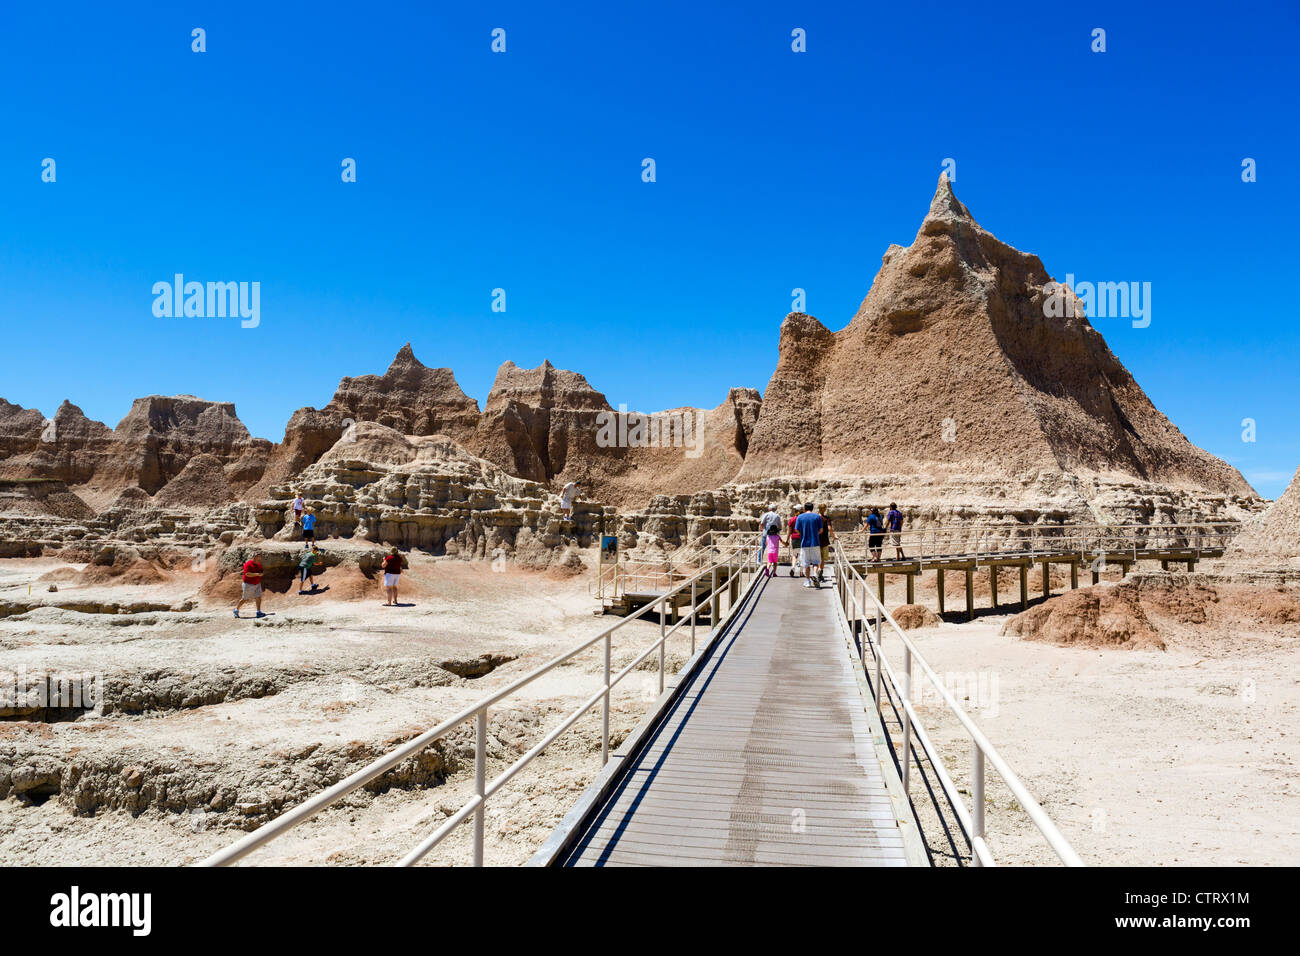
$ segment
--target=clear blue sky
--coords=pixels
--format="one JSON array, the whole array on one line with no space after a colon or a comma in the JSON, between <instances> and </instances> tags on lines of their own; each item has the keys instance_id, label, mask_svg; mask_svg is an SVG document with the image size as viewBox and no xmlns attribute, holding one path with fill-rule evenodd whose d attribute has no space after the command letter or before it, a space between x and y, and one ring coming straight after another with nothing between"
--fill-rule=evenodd
<instances>
[{"instance_id":1,"label":"clear blue sky","mask_svg":"<svg viewBox=\"0 0 1300 956\"><path fill-rule=\"evenodd\" d=\"M1295 3L1172 5L1160 13L1122 4L590 4L73 3L0 6L0 210L0 309L6 356L0 396L50 414L65 397L113 426L139 394L185 392L233 402L252 432L278 441L294 408L327 403L340 376L382 371L407 339L425 365L453 367L464 390L482 402L502 360L578 369L616 405L645 409L719 403L731 385L765 386L775 365L778 328L796 287L807 289L807 310L838 329L854 314L889 242L911 243L946 156L957 159L956 191L984 226L1012 245L1037 253L1055 277L1153 283L1151 327L1100 318L1095 324L1154 401L1193 441L1237 465L1265 496L1277 495L1300 463L1300 421L1294 413L1300 329L1295 280L1300 241L1288 165L1300 157L1295 105L1300 18ZM151 286L179 272L196 280L261 282L261 326L245 330L233 319L153 317ZM1107 53L1090 52L1092 28L1107 30ZM341 182L342 158L357 159L358 182ZM1258 182L1241 182L1242 158L1257 160ZM657 160L657 183L641 182L642 158ZM192 28L206 29L207 53L191 52ZM793 28L807 30L807 53L790 51ZM490 51L494 27L506 28L506 54ZM43 158L56 159L57 182L41 182ZM506 289L507 312L490 310L495 287ZM1257 442L1242 442L1242 419L1257 422Z\"/></svg>"}]
</instances>

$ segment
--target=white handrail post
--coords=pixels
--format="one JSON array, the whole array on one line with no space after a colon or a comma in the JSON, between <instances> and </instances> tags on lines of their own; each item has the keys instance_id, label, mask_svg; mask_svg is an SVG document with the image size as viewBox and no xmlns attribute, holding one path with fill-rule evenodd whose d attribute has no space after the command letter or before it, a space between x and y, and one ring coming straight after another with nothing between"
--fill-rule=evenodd
<instances>
[{"instance_id":1,"label":"white handrail post","mask_svg":"<svg viewBox=\"0 0 1300 956\"><path fill-rule=\"evenodd\" d=\"M984 795L985 781L984 754L978 743L973 742L972 799L972 832L971 837L972 865L977 866L982 865L975 847L976 840L983 840L985 836L985 800Z\"/></svg>"},{"instance_id":2,"label":"white handrail post","mask_svg":"<svg viewBox=\"0 0 1300 956\"><path fill-rule=\"evenodd\" d=\"M691 591L691 652L693 657L696 647L697 600L697 591L698 577L692 580Z\"/></svg>"},{"instance_id":3,"label":"white handrail post","mask_svg":"<svg viewBox=\"0 0 1300 956\"><path fill-rule=\"evenodd\" d=\"M882 638L882 612L878 609L875 620L875 649L876 665L875 688L875 698L878 709L883 713L883 706L882 693L883 689L882 680L883 655Z\"/></svg>"},{"instance_id":4,"label":"white handrail post","mask_svg":"<svg viewBox=\"0 0 1300 956\"><path fill-rule=\"evenodd\" d=\"M910 710L905 706L903 716L903 738L902 783L905 795L910 801L910 763L911 741L912 731ZM906 647L904 668L902 676L902 698L905 704L910 704L911 700L910 692L912 663L912 655L910 647Z\"/></svg>"},{"instance_id":5,"label":"white handrail post","mask_svg":"<svg viewBox=\"0 0 1300 956\"><path fill-rule=\"evenodd\" d=\"M612 638L611 633L606 633L604 641L604 686L602 720L602 766L608 763L609 756L609 723L611 703L611 650Z\"/></svg>"},{"instance_id":6,"label":"white handrail post","mask_svg":"<svg viewBox=\"0 0 1300 956\"><path fill-rule=\"evenodd\" d=\"M475 786L475 793L479 801L474 813L473 844L473 866L478 867L484 866L484 845L486 765L487 709L485 706L476 713Z\"/></svg>"},{"instance_id":7,"label":"white handrail post","mask_svg":"<svg viewBox=\"0 0 1300 956\"><path fill-rule=\"evenodd\" d=\"M711 570L710 607L710 622L712 631L716 631L719 625L720 609L720 595L718 591L718 566L715 561Z\"/></svg>"},{"instance_id":8,"label":"white handrail post","mask_svg":"<svg viewBox=\"0 0 1300 956\"><path fill-rule=\"evenodd\" d=\"M659 693L663 694L665 683L665 658L666 636L666 611L667 593L661 598L659 607L660 619L660 633L658 663L658 683Z\"/></svg>"}]
</instances>

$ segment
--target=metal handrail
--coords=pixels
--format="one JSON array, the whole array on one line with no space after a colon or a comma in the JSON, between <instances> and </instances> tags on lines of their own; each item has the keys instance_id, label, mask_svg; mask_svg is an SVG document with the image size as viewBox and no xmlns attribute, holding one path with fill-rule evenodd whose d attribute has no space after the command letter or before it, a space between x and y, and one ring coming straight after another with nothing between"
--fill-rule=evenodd
<instances>
[{"instance_id":1,"label":"metal handrail","mask_svg":"<svg viewBox=\"0 0 1300 956\"><path fill-rule=\"evenodd\" d=\"M377 778L472 718L475 723L475 792L469 801L397 863L402 866L412 865L429 852L458 825L474 815L473 865L483 866L485 802L528 763L602 700L602 767L609 761L609 722L611 690L653 652L659 650L658 681L660 695L665 688L665 649L667 640L689 622L692 656L696 648L696 624L701 607L709 606L711 634L722 626L721 603L724 590L728 595L728 617L744 599L741 589L746 572L750 575L749 588L758 580L756 557L739 548L601 632L487 696L378 759L198 864L207 867L230 865ZM490 708L533 681L603 641L604 682L598 691L491 782L486 779L487 716ZM612 636L615 631L656 608L660 611L660 636L616 675L611 674ZM669 629L665 623L670 600L689 586L691 594L691 610ZM709 592L699 595L700 582L709 575ZM725 569L726 575L719 584L719 574Z\"/></svg>"},{"instance_id":2,"label":"metal handrail","mask_svg":"<svg viewBox=\"0 0 1300 956\"><path fill-rule=\"evenodd\" d=\"M1221 552L1241 527L1237 522L1203 522L1183 524L1073 525L975 525L919 529L879 533L881 540L871 548L867 530L852 530L838 533L845 547L862 550L862 560L869 564L894 564L900 560L924 566L927 562L968 559L979 562L1005 557L1068 557L1077 555L1080 561L1095 559L1103 566L1107 558L1134 561L1145 555L1158 556L1163 549L1200 557L1203 552ZM905 556L889 558L888 551L896 547L892 536L897 535ZM872 560L872 550L880 552L880 558Z\"/></svg>"},{"instance_id":3,"label":"metal handrail","mask_svg":"<svg viewBox=\"0 0 1300 956\"><path fill-rule=\"evenodd\" d=\"M855 620L861 620L860 657L865 676L871 681L868 646L875 665L874 692L877 707L881 707L884 679L901 701L904 713L903 722L902 785L910 803L910 767L913 732L927 755L943 789L968 836L974 866L996 865L986 841L984 795L986 762L991 764L1061 861L1068 866L1084 866L1082 860L1037 801L955 699L846 556L838 540L832 543L836 566L835 582L846 618L852 606ZM938 692L944 702L964 727L972 740L972 807L969 811L931 742L912 703L911 682L914 662ZM904 666L901 680L884 656L882 645L882 620L887 622L904 647ZM866 625L866 606L859 594L869 597L875 608L874 639Z\"/></svg>"}]
</instances>

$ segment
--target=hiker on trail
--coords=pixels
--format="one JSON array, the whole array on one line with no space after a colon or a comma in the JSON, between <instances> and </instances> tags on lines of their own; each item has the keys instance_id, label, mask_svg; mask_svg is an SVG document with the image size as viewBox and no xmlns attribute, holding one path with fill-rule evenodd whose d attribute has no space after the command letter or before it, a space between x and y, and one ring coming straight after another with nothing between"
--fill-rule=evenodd
<instances>
[{"instance_id":1,"label":"hiker on trail","mask_svg":"<svg viewBox=\"0 0 1300 956\"><path fill-rule=\"evenodd\" d=\"M237 603L233 613L235 618L239 618L242 604L250 600L255 602L256 611L255 618L261 618L265 616L261 610L263 589L262 584L263 566L260 561L260 555L255 551L242 567L241 584L241 597Z\"/></svg>"},{"instance_id":2,"label":"hiker on trail","mask_svg":"<svg viewBox=\"0 0 1300 956\"><path fill-rule=\"evenodd\" d=\"M816 571L821 565L821 548L819 543L824 520L815 510L812 502L804 504L804 512L796 517L794 530L799 534L800 546L800 564L803 570L805 588L819 588L820 584Z\"/></svg>"},{"instance_id":3,"label":"hiker on trail","mask_svg":"<svg viewBox=\"0 0 1300 956\"><path fill-rule=\"evenodd\" d=\"M818 539L821 561L818 578L820 583L825 581L826 569L830 562L830 544L836 537L826 513L826 505L818 505L818 511L822 521L822 528Z\"/></svg>"},{"instance_id":4,"label":"hiker on trail","mask_svg":"<svg viewBox=\"0 0 1300 956\"><path fill-rule=\"evenodd\" d=\"M799 557L800 533L796 526L799 515L795 513L788 520L788 534L785 542L791 553L791 565L789 576L794 578Z\"/></svg>"},{"instance_id":5,"label":"hiker on trail","mask_svg":"<svg viewBox=\"0 0 1300 956\"><path fill-rule=\"evenodd\" d=\"M571 519L573 506L580 490L580 481L574 480L566 484L562 490L560 503L562 512L565 519Z\"/></svg>"},{"instance_id":6,"label":"hiker on trail","mask_svg":"<svg viewBox=\"0 0 1300 956\"><path fill-rule=\"evenodd\" d=\"M877 507L873 507L864 523L864 527L868 534L868 546L871 556L870 560L877 562L882 560L881 553L884 535L884 522Z\"/></svg>"},{"instance_id":7,"label":"hiker on trail","mask_svg":"<svg viewBox=\"0 0 1300 956\"><path fill-rule=\"evenodd\" d=\"M306 508L302 520L302 533L304 542L311 542L315 540L315 534L316 516L311 508Z\"/></svg>"},{"instance_id":8,"label":"hiker on trail","mask_svg":"<svg viewBox=\"0 0 1300 956\"><path fill-rule=\"evenodd\" d=\"M314 542L309 542L306 550L298 565L300 576L300 587L298 594L305 594L302 585L310 582L310 590L314 592L317 586L314 580L313 569L319 558Z\"/></svg>"},{"instance_id":9,"label":"hiker on trail","mask_svg":"<svg viewBox=\"0 0 1300 956\"><path fill-rule=\"evenodd\" d=\"M772 504L760 519L760 527L764 550L765 561L764 572L765 576L770 577L775 575L778 562L781 540L782 520L776 510L776 506Z\"/></svg>"},{"instance_id":10,"label":"hiker on trail","mask_svg":"<svg viewBox=\"0 0 1300 956\"><path fill-rule=\"evenodd\" d=\"M295 527L301 524L303 514L305 507L305 503L300 492L295 492L295 498L293 502L293 510Z\"/></svg>"},{"instance_id":11,"label":"hiker on trail","mask_svg":"<svg viewBox=\"0 0 1300 956\"><path fill-rule=\"evenodd\" d=\"M400 582L400 576L404 563L398 547L393 546L383 560L382 564L384 589L388 599L384 606L398 606L398 586Z\"/></svg>"},{"instance_id":12,"label":"hiker on trail","mask_svg":"<svg viewBox=\"0 0 1300 956\"><path fill-rule=\"evenodd\" d=\"M905 557L902 547L901 533L903 521L903 517L895 503L891 502L885 518L886 527L889 534L889 543L895 547L896 553L896 558L901 560Z\"/></svg>"}]
</instances>

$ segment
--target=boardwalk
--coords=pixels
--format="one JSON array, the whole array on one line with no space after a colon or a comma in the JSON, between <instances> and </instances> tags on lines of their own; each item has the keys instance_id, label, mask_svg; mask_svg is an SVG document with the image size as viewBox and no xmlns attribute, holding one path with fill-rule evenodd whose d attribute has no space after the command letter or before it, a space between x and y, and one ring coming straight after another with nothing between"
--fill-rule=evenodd
<instances>
[{"instance_id":1,"label":"boardwalk","mask_svg":"<svg viewBox=\"0 0 1300 956\"><path fill-rule=\"evenodd\" d=\"M908 865L903 837L886 781L873 741L871 725L837 618L833 588L806 589L796 580L778 576L762 585L756 599L683 687L647 743L623 769L607 799L597 807L561 862L565 865Z\"/></svg>"}]
</instances>

